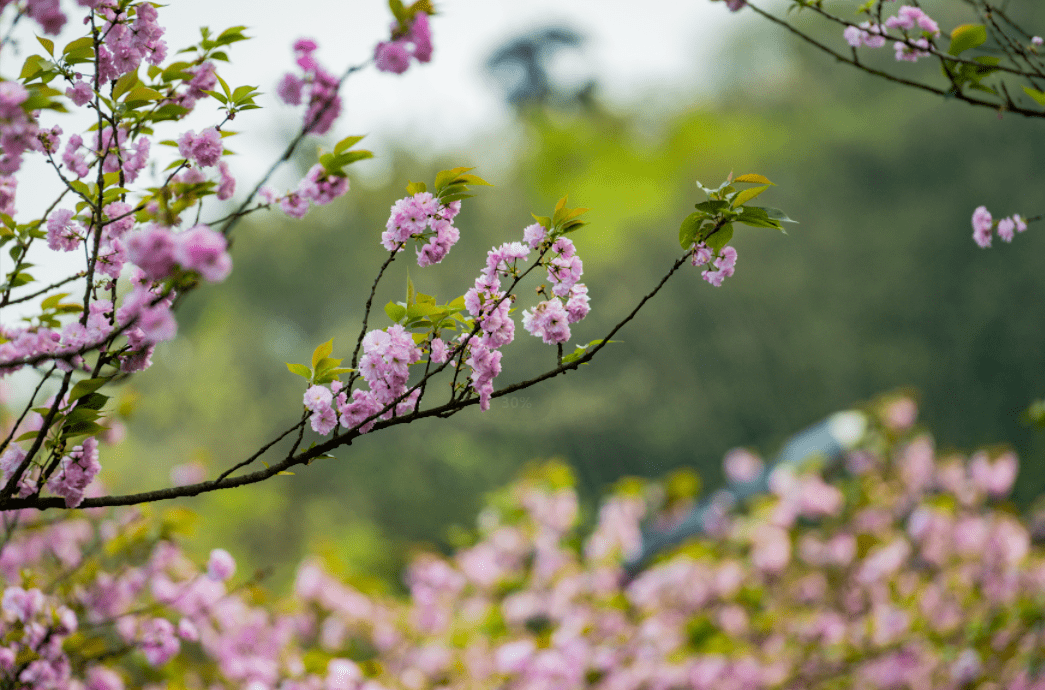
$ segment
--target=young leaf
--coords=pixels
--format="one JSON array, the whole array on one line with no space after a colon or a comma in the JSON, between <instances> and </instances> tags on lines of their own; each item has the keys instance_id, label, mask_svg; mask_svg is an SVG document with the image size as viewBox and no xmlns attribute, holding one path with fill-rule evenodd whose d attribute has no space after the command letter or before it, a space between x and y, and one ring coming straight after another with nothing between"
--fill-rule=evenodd
<instances>
[{"instance_id":1,"label":"young leaf","mask_svg":"<svg viewBox=\"0 0 1045 690\"><path fill-rule=\"evenodd\" d=\"M764 209L769 218L782 222L797 223L799 222L791 219L782 211L776 208L764 207Z\"/></svg>"},{"instance_id":2,"label":"young leaf","mask_svg":"<svg viewBox=\"0 0 1045 690\"><path fill-rule=\"evenodd\" d=\"M83 380L74 385L68 396L68 401L72 402L91 393L93 393L110 380L103 377Z\"/></svg>"},{"instance_id":3,"label":"young leaf","mask_svg":"<svg viewBox=\"0 0 1045 690\"><path fill-rule=\"evenodd\" d=\"M54 56L54 42L48 39L36 36L37 41L45 48L49 55Z\"/></svg>"},{"instance_id":4,"label":"young leaf","mask_svg":"<svg viewBox=\"0 0 1045 690\"><path fill-rule=\"evenodd\" d=\"M563 357L562 362L564 364L571 363L578 360L585 355L590 348L600 345L604 341L601 339L590 341L587 345L579 346L573 352ZM607 343L614 343L620 341L612 341L612 340Z\"/></svg>"},{"instance_id":5,"label":"young leaf","mask_svg":"<svg viewBox=\"0 0 1045 690\"><path fill-rule=\"evenodd\" d=\"M91 37L87 36L73 40L63 48L63 55L68 55L75 51L87 48L93 52L93 41Z\"/></svg>"},{"instance_id":6,"label":"young leaf","mask_svg":"<svg viewBox=\"0 0 1045 690\"><path fill-rule=\"evenodd\" d=\"M457 177L474 169L471 167L459 167L448 170L441 171L436 175L434 184L437 194L443 190L443 188L452 183Z\"/></svg>"},{"instance_id":7,"label":"young leaf","mask_svg":"<svg viewBox=\"0 0 1045 690\"><path fill-rule=\"evenodd\" d=\"M1039 91L1026 86L1024 86L1023 89L1025 93L1037 102L1041 106L1045 107L1045 92Z\"/></svg>"},{"instance_id":8,"label":"young leaf","mask_svg":"<svg viewBox=\"0 0 1045 690\"><path fill-rule=\"evenodd\" d=\"M314 350L311 361L314 369L316 367L318 362L330 355L333 349L333 339L331 339L320 345Z\"/></svg>"},{"instance_id":9,"label":"young leaf","mask_svg":"<svg viewBox=\"0 0 1045 690\"><path fill-rule=\"evenodd\" d=\"M334 150L334 154L339 154L349 149L364 138L364 136L351 136L343 139L336 144Z\"/></svg>"},{"instance_id":10,"label":"young leaf","mask_svg":"<svg viewBox=\"0 0 1045 690\"><path fill-rule=\"evenodd\" d=\"M732 238L734 231L732 223L727 223L714 233L709 236L706 241L706 246L716 253L720 252Z\"/></svg>"},{"instance_id":11,"label":"young leaf","mask_svg":"<svg viewBox=\"0 0 1045 690\"><path fill-rule=\"evenodd\" d=\"M987 40L987 34L986 27L982 25L965 24L957 27L951 32L951 44L948 50L949 55L957 56L964 51L981 46Z\"/></svg>"},{"instance_id":12,"label":"young leaf","mask_svg":"<svg viewBox=\"0 0 1045 690\"><path fill-rule=\"evenodd\" d=\"M738 208L757 197L769 188L768 184L763 186L749 188L738 193L734 198L732 205L734 208Z\"/></svg>"},{"instance_id":13,"label":"young leaf","mask_svg":"<svg viewBox=\"0 0 1045 690\"><path fill-rule=\"evenodd\" d=\"M386 313L391 320L397 323L400 322L407 312L406 308L398 304L390 302L384 308Z\"/></svg>"},{"instance_id":14,"label":"young leaf","mask_svg":"<svg viewBox=\"0 0 1045 690\"><path fill-rule=\"evenodd\" d=\"M765 177L759 174L745 174L734 178L733 183L751 183L767 185L775 185Z\"/></svg>"},{"instance_id":15,"label":"young leaf","mask_svg":"<svg viewBox=\"0 0 1045 690\"><path fill-rule=\"evenodd\" d=\"M783 231L782 227L778 221L771 219L763 208L748 206L743 209L735 221L753 227L776 229Z\"/></svg>"},{"instance_id":16,"label":"young leaf","mask_svg":"<svg viewBox=\"0 0 1045 690\"><path fill-rule=\"evenodd\" d=\"M60 293L48 297L41 301L41 309L45 311L55 308L62 299L71 293Z\"/></svg>"},{"instance_id":17,"label":"young leaf","mask_svg":"<svg viewBox=\"0 0 1045 690\"><path fill-rule=\"evenodd\" d=\"M286 363L288 370L292 373L301 376L306 379L311 379L312 375L312 371L304 365L296 363Z\"/></svg>"},{"instance_id":18,"label":"young leaf","mask_svg":"<svg viewBox=\"0 0 1045 690\"><path fill-rule=\"evenodd\" d=\"M695 212L685 218L682 222L679 232L679 242L682 249L689 250L695 241L701 226L706 217L705 213Z\"/></svg>"}]
</instances>

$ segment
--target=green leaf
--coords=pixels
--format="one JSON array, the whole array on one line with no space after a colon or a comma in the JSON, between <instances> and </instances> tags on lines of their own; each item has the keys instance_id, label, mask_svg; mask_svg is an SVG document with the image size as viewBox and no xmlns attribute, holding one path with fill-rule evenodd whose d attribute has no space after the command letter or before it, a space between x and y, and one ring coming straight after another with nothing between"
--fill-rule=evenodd
<instances>
[{"instance_id":1,"label":"green leaf","mask_svg":"<svg viewBox=\"0 0 1045 690\"><path fill-rule=\"evenodd\" d=\"M396 323L400 322L407 313L407 309L401 305L397 304L393 302L389 302L384 308L386 313L391 320Z\"/></svg>"},{"instance_id":2,"label":"green leaf","mask_svg":"<svg viewBox=\"0 0 1045 690\"><path fill-rule=\"evenodd\" d=\"M320 345L314 350L311 361L314 369L316 367L318 362L331 354L333 349L333 339L331 339Z\"/></svg>"},{"instance_id":3,"label":"green leaf","mask_svg":"<svg viewBox=\"0 0 1045 690\"><path fill-rule=\"evenodd\" d=\"M1037 102L1041 106L1045 107L1045 92L1039 91L1026 86L1024 86L1023 89L1025 93Z\"/></svg>"},{"instance_id":4,"label":"green leaf","mask_svg":"<svg viewBox=\"0 0 1045 690\"><path fill-rule=\"evenodd\" d=\"M722 200L709 200L704 202L700 203L695 206L698 211L702 211L708 214L716 214L728 210L730 206L728 201Z\"/></svg>"},{"instance_id":5,"label":"green leaf","mask_svg":"<svg viewBox=\"0 0 1045 690\"><path fill-rule=\"evenodd\" d=\"M54 56L54 42L48 39L36 36L37 41L42 45L49 55Z\"/></svg>"},{"instance_id":6,"label":"green leaf","mask_svg":"<svg viewBox=\"0 0 1045 690\"><path fill-rule=\"evenodd\" d=\"M494 186L482 178L475 175L465 174L457 177L451 182L455 184L461 183L476 186Z\"/></svg>"},{"instance_id":7,"label":"green leaf","mask_svg":"<svg viewBox=\"0 0 1045 690\"><path fill-rule=\"evenodd\" d=\"M334 153L339 154L349 149L364 138L364 136L351 136L343 139L336 144L334 148Z\"/></svg>"},{"instance_id":8,"label":"green leaf","mask_svg":"<svg viewBox=\"0 0 1045 690\"><path fill-rule=\"evenodd\" d=\"M769 184L762 186L749 188L738 193L733 199L732 206L735 208L741 207L761 194L769 188Z\"/></svg>"},{"instance_id":9,"label":"green leaf","mask_svg":"<svg viewBox=\"0 0 1045 690\"><path fill-rule=\"evenodd\" d=\"M538 224L542 225L545 229L550 229L552 226L551 218L548 217L538 216L535 214L531 213L532 216Z\"/></svg>"},{"instance_id":10,"label":"green leaf","mask_svg":"<svg viewBox=\"0 0 1045 690\"><path fill-rule=\"evenodd\" d=\"M413 195L424 192L427 190L425 182L410 182L406 188L408 194Z\"/></svg>"},{"instance_id":11,"label":"green leaf","mask_svg":"<svg viewBox=\"0 0 1045 690\"><path fill-rule=\"evenodd\" d=\"M471 167L459 167L448 170L443 170L436 174L434 185L437 194L442 192L443 188L450 184L458 177L474 169Z\"/></svg>"},{"instance_id":12,"label":"green leaf","mask_svg":"<svg viewBox=\"0 0 1045 690\"><path fill-rule=\"evenodd\" d=\"M39 72L43 70L45 65L49 64L46 59L39 55L33 54L26 58L18 79L26 80L30 79Z\"/></svg>"},{"instance_id":13,"label":"green leaf","mask_svg":"<svg viewBox=\"0 0 1045 690\"><path fill-rule=\"evenodd\" d=\"M444 204L448 204L454 201L458 201L462 200L476 196L477 195L472 194L462 193L456 193L438 197L440 202Z\"/></svg>"},{"instance_id":14,"label":"green leaf","mask_svg":"<svg viewBox=\"0 0 1045 690\"><path fill-rule=\"evenodd\" d=\"M93 40L90 36L85 36L74 40L67 44L63 50L63 55L68 55L72 52L86 48L91 49L93 54Z\"/></svg>"},{"instance_id":15,"label":"green leaf","mask_svg":"<svg viewBox=\"0 0 1045 690\"><path fill-rule=\"evenodd\" d=\"M91 393L93 393L110 380L107 378L102 377L83 380L74 385L68 396L68 401L72 402Z\"/></svg>"},{"instance_id":16,"label":"green leaf","mask_svg":"<svg viewBox=\"0 0 1045 690\"><path fill-rule=\"evenodd\" d=\"M287 369L292 373L301 376L306 379L311 379L312 375L312 370L302 364L294 363L286 363Z\"/></svg>"},{"instance_id":17,"label":"green leaf","mask_svg":"<svg viewBox=\"0 0 1045 690\"><path fill-rule=\"evenodd\" d=\"M591 341L587 344L576 348L573 353L566 355L562 358L562 362L565 364L571 363L578 360L585 355L590 348L597 346L604 342L603 339L599 339ZM620 342L610 340L608 343Z\"/></svg>"},{"instance_id":18,"label":"green leaf","mask_svg":"<svg viewBox=\"0 0 1045 690\"><path fill-rule=\"evenodd\" d=\"M41 301L41 309L45 311L55 308L62 299L71 293L60 293L48 297Z\"/></svg>"},{"instance_id":19,"label":"green leaf","mask_svg":"<svg viewBox=\"0 0 1045 690\"><path fill-rule=\"evenodd\" d=\"M227 98L231 96L231 92L229 87L227 83L217 72L212 72L217 79L222 87L224 93Z\"/></svg>"},{"instance_id":20,"label":"green leaf","mask_svg":"<svg viewBox=\"0 0 1045 690\"><path fill-rule=\"evenodd\" d=\"M150 88L142 86L137 86L130 91L124 100L127 103L139 101L144 102L159 100L165 97L159 92Z\"/></svg>"},{"instance_id":21,"label":"green leaf","mask_svg":"<svg viewBox=\"0 0 1045 690\"><path fill-rule=\"evenodd\" d=\"M769 207L763 207L764 212L765 211L769 218L782 222L794 223L796 224L799 222L789 218L783 211L778 209Z\"/></svg>"},{"instance_id":22,"label":"green leaf","mask_svg":"<svg viewBox=\"0 0 1045 690\"><path fill-rule=\"evenodd\" d=\"M368 150L353 150L336 155L334 159L340 170L340 168L358 161L374 158L374 154Z\"/></svg>"},{"instance_id":23,"label":"green leaf","mask_svg":"<svg viewBox=\"0 0 1045 690\"><path fill-rule=\"evenodd\" d=\"M238 87L232 92L231 100L238 103L254 92L257 87L245 85Z\"/></svg>"},{"instance_id":24,"label":"green leaf","mask_svg":"<svg viewBox=\"0 0 1045 690\"><path fill-rule=\"evenodd\" d=\"M82 408L79 406L66 416L65 425L69 425L85 421L95 421L100 417L100 413L96 409L86 408Z\"/></svg>"},{"instance_id":25,"label":"green leaf","mask_svg":"<svg viewBox=\"0 0 1045 690\"><path fill-rule=\"evenodd\" d=\"M318 383L331 381L327 377L330 371L336 369L343 359L325 357L316 363L314 373L314 381Z\"/></svg>"},{"instance_id":26,"label":"green leaf","mask_svg":"<svg viewBox=\"0 0 1045 690\"><path fill-rule=\"evenodd\" d=\"M63 428L62 435L67 438L79 436L92 436L108 429L107 428L95 422L86 420L77 422L67 425Z\"/></svg>"},{"instance_id":27,"label":"green leaf","mask_svg":"<svg viewBox=\"0 0 1045 690\"><path fill-rule=\"evenodd\" d=\"M733 237L734 231L732 223L727 223L718 230L709 236L706 240L706 246L716 254L720 252Z\"/></svg>"},{"instance_id":28,"label":"green leaf","mask_svg":"<svg viewBox=\"0 0 1045 690\"><path fill-rule=\"evenodd\" d=\"M783 231L782 227L778 221L771 219L763 208L747 206L743 210L736 219L736 221L752 227L776 229Z\"/></svg>"},{"instance_id":29,"label":"green leaf","mask_svg":"<svg viewBox=\"0 0 1045 690\"><path fill-rule=\"evenodd\" d=\"M448 184L440 190L438 196L441 198L448 196L469 192L467 185L461 184Z\"/></svg>"},{"instance_id":30,"label":"green leaf","mask_svg":"<svg viewBox=\"0 0 1045 690\"><path fill-rule=\"evenodd\" d=\"M984 25L966 24L956 27L951 34L951 44L948 50L949 55L959 56L964 51L978 47L986 41L987 37L986 27Z\"/></svg>"},{"instance_id":31,"label":"green leaf","mask_svg":"<svg viewBox=\"0 0 1045 690\"><path fill-rule=\"evenodd\" d=\"M83 409L96 411L102 409L111 397L98 393L91 393L78 400L75 412Z\"/></svg>"},{"instance_id":32,"label":"green leaf","mask_svg":"<svg viewBox=\"0 0 1045 690\"><path fill-rule=\"evenodd\" d=\"M408 321L417 319L420 317L425 317L442 311L439 307L433 304L423 303L419 301L412 305L406 309L406 316Z\"/></svg>"},{"instance_id":33,"label":"green leaf","mask_svg":"<svg viewBox=\"0 0 1045 690\"><path fill-rule=\"evenodd\" d=\"M407 276L407 294L406 303L407 309L414 304L416 299L416 291L411 279Z\"/></svg>"},{"instance_id":34,"label":"green leaf","mask_svg":"<svg viewBox=\"0 0 1045 690\"><path fill-rule=\"evenodd\" d=\"M123 94L127 92L140 81L139 80L136 70L135 71L129 72L119 78L113 88L112 94L113 98L120 98Z\"/></svg>"},{"instance_id":35,"label":"green leaf","mask_svg":"<svg viewBox=\"0 0 1045 690\"><path fill-rule=\"evenodd\" d=\"M687 250L693 245L700 230L700 228L706 218L706 214L699 212L694 212L688 216L682 221L679 232L679 242L682 249Z\"/></svg>"},{"instance_id":36,"label":"green leaf","mask_svg":"<svg viewBox=\"0 0 1045 690\"><path fill-rule=\"evenodd\" d=\"M733 183L751 183L776 186L767 178L759 174L745 174L734 178Z\"/></svg>"}]
</instances>

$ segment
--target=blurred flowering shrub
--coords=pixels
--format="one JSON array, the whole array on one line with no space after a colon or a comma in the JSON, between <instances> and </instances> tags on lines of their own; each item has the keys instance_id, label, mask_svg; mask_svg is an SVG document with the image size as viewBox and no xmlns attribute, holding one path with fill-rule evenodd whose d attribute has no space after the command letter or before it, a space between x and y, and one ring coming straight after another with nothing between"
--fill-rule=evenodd
<instances>
[{"instance_id":1,"label":"blurred flowering shrub","mask_svg":"<svg viewBox=\"0 0 1045 690\"><path fill-rule=\"evenodd\" d=\"M543 464L493 498L468 545L447 556L421 555L404 576L409 596L379 595L347 584L316 559L300 565L292 598L275 602L220 549L201 568L177 546L177 535L191 514L180 509L155 514L149 509L45 519L27 511L7 519L0 569L6 581L0 642L0 686L85 689L158 688L324 690L454 688L965 688L1045 688L1041 667L1045 587L1045 553L1034 541L1034 518L1018 514L1005 500L1017 475L1012 453L979 451L970 458L937 451L930 435L914 426L911 403L880 404L877 420L836 477L822 478L813 460L804 471L775 475L772 492L724 514L711 530L658 559L632 578L623 566L642 546L643 529L662 528L684 516L698 482L671 481L663 485L626 480L602 503L588 530L567 466Z\"/></svg>"}]
</instances>

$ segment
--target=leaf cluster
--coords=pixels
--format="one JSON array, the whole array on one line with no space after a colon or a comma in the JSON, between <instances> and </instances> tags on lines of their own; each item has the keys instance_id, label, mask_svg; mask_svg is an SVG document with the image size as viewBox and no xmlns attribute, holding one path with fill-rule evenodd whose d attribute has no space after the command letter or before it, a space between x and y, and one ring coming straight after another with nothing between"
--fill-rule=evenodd
<instances>
[{"instance_id":1,"label":"leaf cluster","mask_svg":"<svg viewBox=\"0 0 1045 690\"><path fill-rule=\"evenodd\" d=\"M779 209L746 205L775 184L761 174L746 174L725 181L716 189L707 188L698 181L697 186L709 196L707 201L696 204L696 210L682 221L679 232L679 244L684 249L689 249L696 243L704 242L708 248L717 253L733 238L733 223L741 223L752 227L776 229L786 234L782 222L796 223ZM753 184L759 186L737 189L737 184Z\"/></svg>"},{"instance_id":2,"label":"leaf cluster","mask_svg":"<svg viewBox=\"0 0 1045 690\"><path fill-rule=\"evenodd\" d=\"M473 167L457 167L452 169L441 171L435 175L432 194L441 204L446 205L452 202L474 197L470 192L469 186L493 186L488 182L476 175L469 174ZM428 191L427 185L423 182L410 182L406 188L408 193L412 195Z\"/></svg>"},{"instance_id":3,"label":"leaf cluster","mask_svg":"<svg viewBox=\"0 0 1045 690\"><path fill-rule=\"evenodd\" d=\"M316 347L311 358L311 367L302 364L292 363L285 363L290 372L303 377L313 385L329 384L338 379L341 374L355 371L350 368L343 368L339 366L344 359L330 357L333 350L333 338Z\"/></svg>"}]
</instances>

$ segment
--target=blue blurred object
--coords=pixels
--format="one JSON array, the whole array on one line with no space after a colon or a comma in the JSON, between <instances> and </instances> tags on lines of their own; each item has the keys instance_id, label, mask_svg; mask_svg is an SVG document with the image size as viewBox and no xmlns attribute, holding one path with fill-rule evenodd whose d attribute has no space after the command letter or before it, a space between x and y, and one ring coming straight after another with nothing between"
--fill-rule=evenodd
<instances>
[{"instance_id":1,"label":"blue blurred object","mask_svg":"<svg viewBox=\"0 0 1045 690\"><path fill-rule=\"evenodd\" d=\"M584 98L594 86L594 82L590 80L578 88L562 83L562 75L557 75L553 65L562 49L579 50L586 40L584 36L568 27L558 26L531 31L509 41L488 58L485 71L501 83L508 104L519 107L534 103L547 103L551 101L575 101Z\"/></svg>"},{"instance_id":2,"label":"blue blurred object","mask_svg":"<svg viewBox=\"0 0 1045 690\"><path fill-rule=\"evenodd\" d=\"M629 579L641 572L656 555L704 532L709 515L721 504L734 505L769 491L769 476L779 467L798 466L812 458L819 457L825 462L825 467L830 468L841 462L846 452L856 446L866 433L867 419L863 412L852 410L836 413L796 434L789 439L771 463L767 464L760 475L752 481L729 486L704 499L676 526L664 531L644 530L641 553L624 566Z\"/></svg>"}]
</instances>

